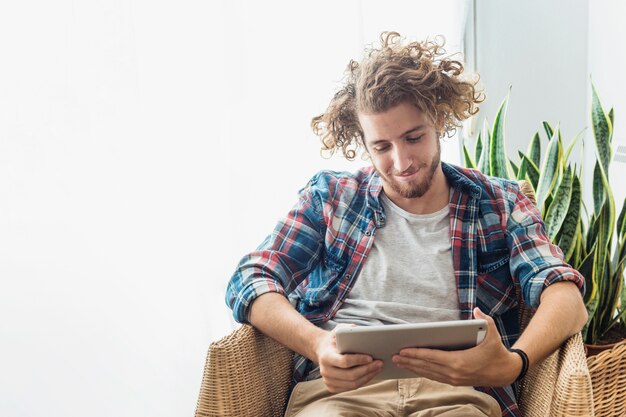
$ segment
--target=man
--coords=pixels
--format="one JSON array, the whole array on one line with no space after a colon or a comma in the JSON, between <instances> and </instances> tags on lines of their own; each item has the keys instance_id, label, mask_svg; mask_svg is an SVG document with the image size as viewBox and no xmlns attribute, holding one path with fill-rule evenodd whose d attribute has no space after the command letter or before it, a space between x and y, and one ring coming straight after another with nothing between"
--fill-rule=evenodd
<instances>
[{"instance_id":1,"label":"man","mask_svg":"<svg viewBox=\"0 0 626 417\"><path fill-rule=\"evenodd\" d=\"M319 172L301 192L299 201L257 250L244 257L228 286L227 301L239 322L248 322L296 352L294 387L286 412L286 416L369 415L454 416L519 416L513 384L524 375L525 369L543 359L584 326L587 316L581 294L584 290L584 278L563 261L563 253L548 240L538 211L514 182L482 175L478 172L440 162L440 138L476 111L476 104L482 100L473 82L462 79L462 64L444 57L440 45L431 42L402 44L398 33L385 33L380 49L372 49L361 63L350 62L346 84L333 98L326 113L313 119L312 125L327 152L341 151L351 160L362 145L373 166L353 173ZM415 378L372 382L383 364L366 355L338 353L333 330L338 324L367 325L474 318L488 320L487 338L475 348L451 352L429 349L405 349L393 358L395 365L413 371ZM536 312L523 334L519 334L517 291Z\"/></svg>"}]
</instances>

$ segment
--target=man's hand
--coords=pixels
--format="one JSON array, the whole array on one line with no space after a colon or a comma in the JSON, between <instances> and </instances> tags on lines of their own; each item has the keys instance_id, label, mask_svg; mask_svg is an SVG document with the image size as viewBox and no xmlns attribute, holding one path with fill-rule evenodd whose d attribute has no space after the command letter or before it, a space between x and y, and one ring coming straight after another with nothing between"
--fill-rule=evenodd
<instances>
[{"instance_id":1,"label":"man's hand","mask_svg":"<svg viewBox=\"0 0 626 417\"><path fill-rule=\"evenodd\" d=\"M486 337L479 345L471 349L456 351L445 351L433 349L417 348L409 348L401 350L399 355L394 355L393 361L398 367L410 370L418 376L445 383L455 386L485 386L496 387L508 385L515 381L522 369L522 360L518 354L510 352L503 344L499 333L493 319L475 307L474 316L478 319L485 319L488 324Z\"/></svg>"},{"instance_id":2,"label":"man's hand","mask_svg":"<svg viewBox=\"0 0 626 417\"><path fill-rule=\"evenodd\" d=\"M341 354L337 351L335 332L330 332L322 329L309 322L293 308L285 296L275 293L265 293L256 299L251 307L250 322L261 331L293 350L318 363L323 381L330 392L335 393L356 389L370 381L382 368L382 360L374 361L371 356L360 354Z\"/></svg>"},{"instance_id":3,"label":"man's hand","mask_svg":"<svg viewBox=\"0 0 626 417\"><path fill-rule=\"evenodd\" d=\"M356 389L364 385L377 375L382 370L383 362L379 360L373 360L372 356L361 354L342 354L338 352L336 345L336 336L334 331L327 332L318 340L315 351L322 379L329 392L334 393L338 393Z\"/></svg>"}]
</instances>

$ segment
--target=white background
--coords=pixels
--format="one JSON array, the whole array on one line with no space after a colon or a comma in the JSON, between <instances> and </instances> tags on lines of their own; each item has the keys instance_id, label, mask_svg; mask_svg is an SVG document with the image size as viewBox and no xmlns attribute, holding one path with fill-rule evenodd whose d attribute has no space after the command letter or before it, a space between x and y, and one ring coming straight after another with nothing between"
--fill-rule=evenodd
<instances>
[{"instance_id":1,"label":"white background","mask_svg":"<svg viewBox=\"0 0 626 417\"><path fill-rule=\"evenodd\" d=\"M241 255L255 247L293 203L297 192L319 168L355 169L366 161L321 160L317 140L309 130L310 118L324 111L350 58L360 58L364 43L375 42L383 29L394 29L413 39L441 33L448 35L451 49L460 47L465 1L446 1L431 9L426 2L387 1L383 11L372 1L263 2L249 1L42 1L3 2L0 11L0 415L9 417L36 416L190 416L194 411L208 345L234 328L223 299L226 282ZM458 160L453 142L451 158Z\"/></svg>"},{"instance_id":2,"label":"white background","mask_svg":"<svg viewBox=\"0 0 626 417\"><path fill-rule=\"evenodd\" d=\"M208 345L234 328L223 298L226 283L240 256L254 248L293 203L298 189L320 168L354 169L367 161L321 160L317 138L309 131L310 118L324 111L350 58L360 58L364 45L376 41L382 30L396 30L412 40L445 33L449 52L461 49L468 1L320 1L301 3L285 1L115 1L27 0L0 4L0 416L190 416L194 411ZM484 69L489 108L515 80L511 107L520 115L549 96L557 118L587 114L585 67L592 73L607 106L616 106L616 140L622 140L626 106L622 74L626 73L623 28L617 17L626 15L625 5L617 0L530 2L522 12L519 1L479 1L476 69ZM539 65L546 72L523 78L524 66L508 67L512 56L521 63L533 60L533 48L508 47L509 42L523 42L524 32L534 30L559 53ZM571 59L580 80L555 94L550 84L538 81L554 75L554 65ZM540 119L529 126L510 118L515 131L508 149L525 148ZM444 160L458 162L458 142L444 144ZM581 30L584 48L562 33ZM588 122L566 128L573 135ZM587 22L586 27L571 27L571 21ZM552 22L536 16L556 16Z\"/></svg>"}]
</instances>

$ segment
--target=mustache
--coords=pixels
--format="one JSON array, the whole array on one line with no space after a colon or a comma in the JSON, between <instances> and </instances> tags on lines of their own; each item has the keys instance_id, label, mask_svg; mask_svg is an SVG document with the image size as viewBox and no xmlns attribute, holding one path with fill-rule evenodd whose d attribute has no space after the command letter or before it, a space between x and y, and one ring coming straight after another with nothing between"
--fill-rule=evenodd
<instances>
[{"instance_id":1,"label":"mustache","mask_svg":"<svg viewBox=\"0 0 626 417\"><path fill-rule=\"evenodd\" d=\"M387 175L398 176L408 176L413 174L417 172L419 169L428 167L427 166L427 164L422 164L418 166L412 166L405 170L401 172L392 169L387 172Z\"/></svg>"}]
</instances>

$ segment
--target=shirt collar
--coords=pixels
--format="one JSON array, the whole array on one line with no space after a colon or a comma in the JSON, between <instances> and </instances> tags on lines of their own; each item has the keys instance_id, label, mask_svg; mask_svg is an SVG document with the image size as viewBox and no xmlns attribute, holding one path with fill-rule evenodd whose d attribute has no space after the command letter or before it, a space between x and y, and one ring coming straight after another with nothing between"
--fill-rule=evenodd
<instances>
[{"instance_id":1,"label":"shirt collar","mask_svg":"<svg viewBox=\"0 0 626 417\"><path fill-rule=\"evenodd\" d=\"M481 188L464 173L465 169L456 166L442 161L442 170L451 187L461 192L469 193L473 198L480 198L482 192ZM381 210L380 196L383 190L382 181L378 173L371 167L365 168L370 171L370 175L367 188L368 192L367 204L375 210Z\"/></svg>"},{"instance_id":2,"label":"shirt collar","mask_svg":"<svg viewBox=\"0 0 626 417\"><path fill-rule=\"evenodd\" d=\"M466 169L458 167L448 163L442 162L442 169L451 187L462 193L464 192L470 194L474 198L480 198L482 192L481 187L469 178L465 173Z\"/></svg>"}]
</instances>

